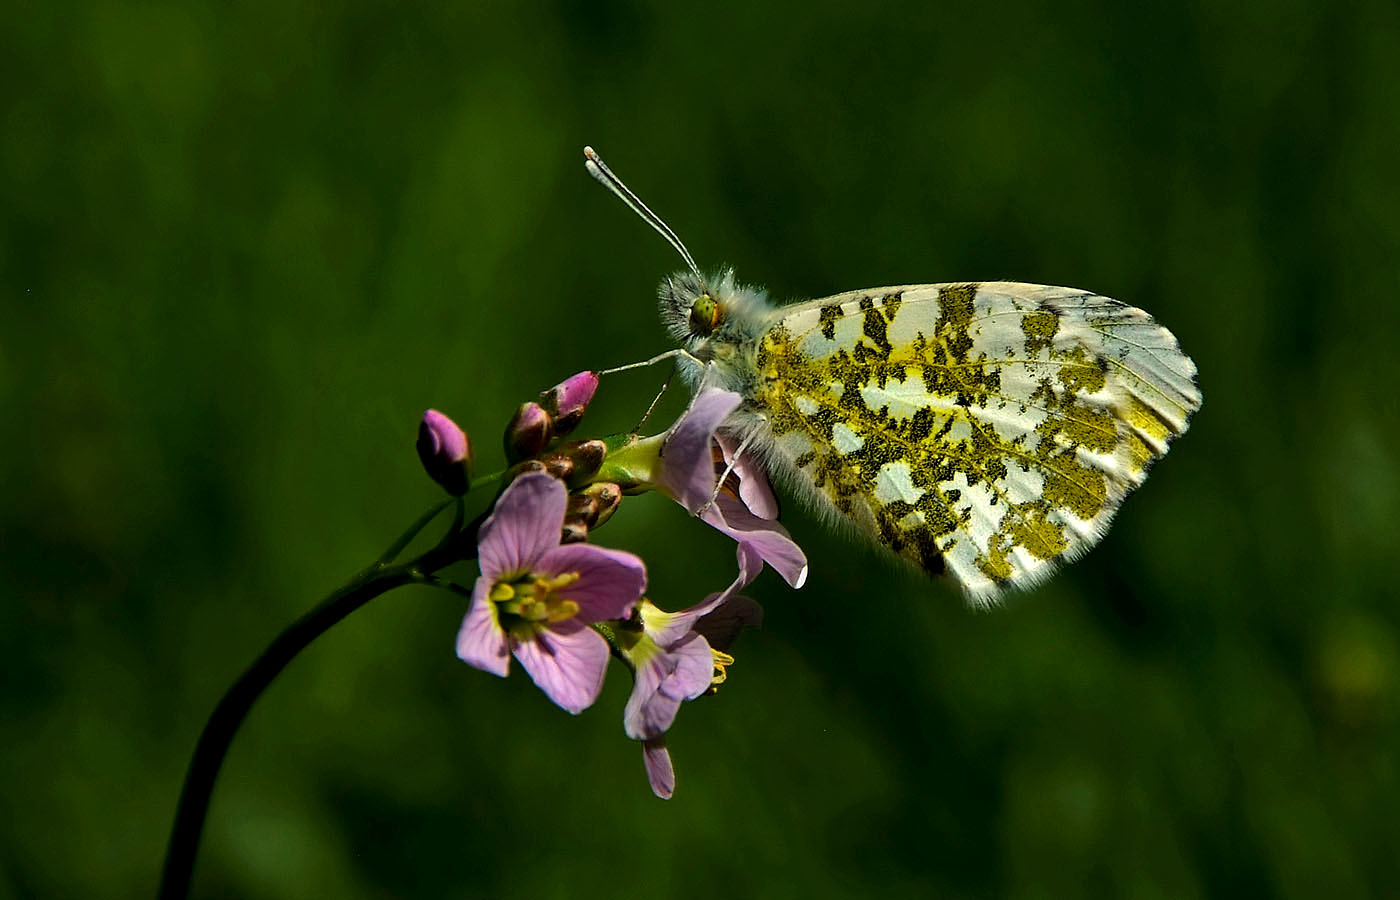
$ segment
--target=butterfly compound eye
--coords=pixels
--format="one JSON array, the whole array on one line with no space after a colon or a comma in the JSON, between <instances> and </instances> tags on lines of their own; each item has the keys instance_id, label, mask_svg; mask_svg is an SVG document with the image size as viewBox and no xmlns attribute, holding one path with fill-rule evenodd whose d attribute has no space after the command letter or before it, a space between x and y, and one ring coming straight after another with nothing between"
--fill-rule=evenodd
<instances>
[{"instance_id":1,"label":"butterfly compound eye","mask_svg":"<svg viewBox=\"0 0 1400 900\"><path fill-rule=\"evenodd\" d=\"M719 326L721 318L721 309L716 300L707 293L702 293L696 298L691 307L689 319L692 332L697 335L708 336Z\"/></svg>"}]
</instances>

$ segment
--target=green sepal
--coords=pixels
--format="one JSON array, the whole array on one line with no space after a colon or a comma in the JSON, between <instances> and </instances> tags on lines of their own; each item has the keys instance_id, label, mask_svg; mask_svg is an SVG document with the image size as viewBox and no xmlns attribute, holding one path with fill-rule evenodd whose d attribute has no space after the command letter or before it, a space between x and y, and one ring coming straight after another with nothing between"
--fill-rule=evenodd
<instances>
[{"instance_id":1,"label":"green sepal","mask_svg":"<svg viewBox=\"0 0 1400 900\"><path fill-rule=\"evenodd\" d=\"M618 484L625 494L637 494L656 488L661 469L661 452L665 434L643 437L631 434L621 434L602 438L607 447L607 457L595 474L588 478L588 482L610 482Z\"/></svg>"}]
</instances>

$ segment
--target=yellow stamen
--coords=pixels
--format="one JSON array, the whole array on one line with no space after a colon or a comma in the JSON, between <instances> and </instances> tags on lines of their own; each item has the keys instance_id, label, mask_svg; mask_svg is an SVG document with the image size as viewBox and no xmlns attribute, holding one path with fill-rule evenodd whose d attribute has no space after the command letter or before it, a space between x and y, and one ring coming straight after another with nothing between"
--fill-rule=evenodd
<instances>
[{"instance_id":1,"label":"yellow stamen","mask_svg":"<svg viewBox=\"0 0 1400 900\"><path fill-rule=\"evenodd\" d=\"M488 595L490 600L499 604L501 611L532 623L553 623L564 621L577 615L580 607L578 603L558 596L558 592L577 582L581 576L578 572L565 572L550 578L530 574L512 583L500 582L493 585Z\"/></svg>"},{"instance_id":2,"label":"yellow stamen","mask_svg":"<svg viewBox=\"0 0 1400 900\"><path fill-rule=\"evenodd\" d=\"M712 688L721 684L727 680L727 676L726 667L734 663L734 658L730 655L721 651L711 648L715 672L712 678Z\"/></svg>"},{"instance_id":3,"label":"yellow stamen","mask_svg":"<svg viewBox=\"0 0 1400 900\"><path fill-rule=\"evenodd\" d=\"M553 623L566 620L575 616L579 611L579 603L569 600L557 600L551 598L552 602L547 605L551 608L547 614L547 621Z\"/></svg>"},{"instance_id":4,"label":"yellow stamen","mask_svg":"<svg viewBox=\"0 0 1400 900\"><path fill-rule=\"evenodd\" d=\"M577 572L568 572L557 575L553 580L548 580L541 578L536 578L536 584L542 588L547 592L552 592L557 591L572 584L578 580L581 575Z\"/></svg>"}]
</instances>

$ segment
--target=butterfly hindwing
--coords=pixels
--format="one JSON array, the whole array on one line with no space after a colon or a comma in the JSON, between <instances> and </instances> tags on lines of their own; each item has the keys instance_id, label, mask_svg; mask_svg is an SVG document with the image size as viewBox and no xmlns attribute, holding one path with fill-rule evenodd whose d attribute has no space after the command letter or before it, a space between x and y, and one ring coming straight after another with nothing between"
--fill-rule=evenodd
<instances>
[{"instance_id":1,"label":"butterfly hindwing","mask_svg":"<svg viewBox=\"0 0 1400 900\"><path fill-rule=\"evenodd\" d=\"M1142 311L1110 299L1074 289L999 282L895 287L854 292L779 309L758 345L755 395L749 398L767 420L769 462L814 502L832 508L859 530L928 571L951 573L975 601L990 602L1006 586L1029 586L1097 542L1124 496L1139 484L1201 402L1193 364L1180 350L1174 337Z\"/></svg>"}]
</instances>

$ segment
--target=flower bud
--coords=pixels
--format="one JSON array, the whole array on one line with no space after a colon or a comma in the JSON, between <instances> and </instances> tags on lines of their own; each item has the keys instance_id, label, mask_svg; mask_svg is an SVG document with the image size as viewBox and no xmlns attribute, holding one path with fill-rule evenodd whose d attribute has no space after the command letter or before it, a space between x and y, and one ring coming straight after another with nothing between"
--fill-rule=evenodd
<instances>
[{"instance_id":1,"label":"flower bud","mask_svg":"<svg viewBox=\"0 0 1400 900\"><path fill-rule=\"evenodd\" d=\"M607 455L607 445L601 440L592 440L571 442L558 449L558 453L572 461L572 475L580 477L588 477L596 473L601 467Z\"/></svg>"},{"instance_id":2,"label":"flower bud","mask_svg":"<svg viewBox=\"0 0 1400 900\"><path fill-rule=\"evenodd\" d=\"M585 371L572 376L549 390L541 394L540 403L553 419L555 436L563 436L572 431L580 422L597 389L599 381L598 375L591 371Z\"/></svg>"},{"instance_id":3,"label":"flower bud","mask_svg":"<svg viewBox=\"0 0 1400 900\"><path fill-rule=\"evenodd\" d=\"M517 410L506 430L504 440L504 448L507 459L511 462L516 462L534 457L544 450L551 438L552 428L550 415L538 404L533 402L527 402Z\"/></svg>"},{"instance_id":4,"label":"flower bud","mask_svg":"<svg viewBox=\"0 0 1400 900\"><path fill-rule=\"evenodd\" d=\"M590 513L585 518L591 528L600 527L612 516L620 504L622 497L622 491L619 485L606 482L598 482L587 486L571 499L571 504L576 497L582 500L592 501L586 505Z\"/></svg>"},{"instance_id":5,"label":"flower bud","mask_svg":"<svg viewBox=\"0 0 1400 900\"><path fill-rule=\"evenodd\" d=\"M543 463L538 460L531 459L523 461L508 469L504 480L507 484L524 475L534 473L546 473L546 469Z\"/></svg>"},{"instance_id":6,"label":"flower bud","mask_svg":"<svg viewBox=\"0 0 1400 900\"><path fill-rule=\"evenodd\" d=\"M588 527L584 523L576 521L565 521L562 527L560 544L580 543L586 541L588 534Z\"/></svg>"},{"instance_id":7,"label":"flower bud","mask_svg":"<svg viewBox=\"0 0 1400 900\"><path fill-rule=\"evenodd\" d=\"M590 524L595 521L599 510L599 503L596 497L580 492L569 495L565 516L565 521L579 521L585 524Z\"/></svg>"},{"instance_id":8,"label":"flower bud","mask_svg":"<svg viewBox=\"0 0 1400 900\"><path fill-rule=\"evenodd\" d=\"M575 465L573 460L568 456L561 453L551 453L540 460L548 474L557 479L566 481L575 473Z\"/></svg>"},{"instance_id":9,"label":"flower bud","mask_svg":"<svg viewBox=\"0 0 1400 900\"><path fill-rule=\"evenodd\" d=\"M421 461L428 475L451 494L458 496L466 493L469 487L473 460L471 444L466 433L449 417L435 410L428 409L422 417L416 446Z\"/></svg>"}]
</instances>

